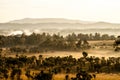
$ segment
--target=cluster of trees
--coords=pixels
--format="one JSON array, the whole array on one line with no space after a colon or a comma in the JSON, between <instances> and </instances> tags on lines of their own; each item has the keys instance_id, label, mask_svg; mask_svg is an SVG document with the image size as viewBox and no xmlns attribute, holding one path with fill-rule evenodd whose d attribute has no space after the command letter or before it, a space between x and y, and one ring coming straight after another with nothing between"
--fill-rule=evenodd
<instances>
[{"instance_id":1,"label":"cluster of trees","mask_svg":"<svg viewBox=\"0 0 120 80\"><path fill-rule=\"evenodd\" d=\"M93 34L95 35L91 34L85 34L79 33L81 34L74 34L76 33L69 34L66 36L65 37L60 35L61 34L55 34L51 35L46 33L38 34L32 33L34 34L28 35L30 36L23 34L22 35L6 36L0 35L0 47L5 47L9 48L19 46L24 46L26 48L32 48L30 49L32 53L33 51L38 52L38 50L42 50L40 51L45 50L43 51L52 50L75 50L85 48L85 49L89 48L89 45L87 41L90 40L111 40L115 39L115 36L111 35L113 36L110 36L106 34L101 35L98 33Z\"/></svg>"},{"instance_id":2,"label":"cluster of trees","mask_svg":"<svg viewBox=\"0 0 120 80\"><path fill-rule=\"evenodd\" d=\"M21 71L24 70L26 74L25 74L28 78L32 78L34 80L34 79L35 78L39 78L41 77L41 73L36 75L33 73L31 73L31 70L36 70L41 71L48 72L51 76L47 75L49 74L44 74L49 77L51 77L53 74L64 73L68 74L71 73L80 73L80 71L86 72L84 71L91 72L95 72L99 73L106 72L106 73L119 72L120 70L120 57L116 58L114 57L110 57L107 59L106 60L103 56L102 58L91 56L92 57L88 57L88 53L87 52L83 52L83 57L81 57L77 59L70 55L71 56L61 57L53 57L43 58L42 54L41 56L40 54L38 58L35 56L29 57L22 55L21 56L17 55L13 58L14 57L8 57L0 56L0 78L11 78L11 80L20 80L20 77L23 72ZM40 79L35 79L36 80L42 80ZM46 80L45 78L44 80ZM4 77L1 77L2 76Z\"/></svg>"}]
</instances>

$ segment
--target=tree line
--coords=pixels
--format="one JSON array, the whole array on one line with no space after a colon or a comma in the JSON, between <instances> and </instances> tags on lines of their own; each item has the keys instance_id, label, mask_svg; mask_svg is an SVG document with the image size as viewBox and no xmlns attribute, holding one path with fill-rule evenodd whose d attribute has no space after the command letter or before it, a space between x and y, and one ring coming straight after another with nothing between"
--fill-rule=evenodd
<instances>
[{"instance_id":1,"label":"tree line","mask_svg":"<svg viewBox=\"0 0 120 80\"><path fill-rule=\"evenodd\" d=\"M0 47L3 48L13 48L10 50L15 51L14 48L15 50L17 46L17 50L19 51L19 49L23 48L27 49L27 48L31 50L30 52L39 52L39 50L43 51L54 50L72 50L87 49L90 47L89 43L86 41L91 40L114 40L115 38L115 36L114 35L110 35L106 34L100 35L100 33L95 33L94 35L92 34L81 34L83 33L76 34L74 33L66 35L68 36L63 36L58 33L59 34L55 34L51 35L47 33L38 34L34 33L33 33L30 35L25 35L24 33L21 35L12 35L8 36L0 35ZM25 51L24 49L23 51Z\"/></svg>"}]
</instances>

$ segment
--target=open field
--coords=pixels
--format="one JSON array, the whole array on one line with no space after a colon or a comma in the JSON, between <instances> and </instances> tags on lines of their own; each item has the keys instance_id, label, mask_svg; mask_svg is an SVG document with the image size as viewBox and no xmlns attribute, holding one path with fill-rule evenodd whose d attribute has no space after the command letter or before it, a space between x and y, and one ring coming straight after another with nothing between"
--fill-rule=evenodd
<instances>
[{"instance_id":1,"label":"open field","mask_svg":"<svg viewBox=\"0 0 120 80\"><path fill-rule=\"evenodd\" d=\"M29 57L31 56L35 56L38 57L39 55L43 55L44 58L48 57L52 57L50 56L55 57L59 56L62 57L71 55L75 58L83 57L82 56L82 51L76 52L62 51L56 51L54 52L39 53L35 53L33 54L25 53L21 55L25 55ZM120 57L120 52L115 52L114 49L109 50L107 49L88 49L90 50L86 50L84 51L88 52L88 56L92 56L101 57L107 57L105 58L112 57ZM14 57L17 55L13 54L8 54L10 55L5 55L8 56Z\"/></svg>"},{"instance_id":2,"label":"open field","mask_svg":"<svg viewBox=\"0 0 120 80\"><path fill-rule=\"evenodd\" d=\"M120 80L120 74L111 74L113 73L108 74L104 73L99 73L101 74L96 74L96 78L92 78L91 80ZM53 80L65 80L65 75L67 74L55 74L57 75L53 75ZM23 73L21 76L21 80L29 80ZM69 79L76 76L75 74L69 74ZM7 80L11 80L9 77ZM30 80L32 80L31 78Z\"/></svg>"},{"instance_id":3,"label":"open field","mask_svg":"<svg viewBox=\"0 0 120 80\"><path fill-rule=\"evenodd\" d=\"M101 73L102 74L97 74L96 78L94 79L93 77L92 80L120 80L120 74L111 74L113 73L109 74ZM65 74L56 74L58 75L54 75L54 80L64 80ZM75 77L75 75L73 74L68 75L71 77Z\"/></svg>"},{"instance_id":4,"label":"open field","mask_svg":"<svg viewBox=\"0 0 120 80\"><path fill-rule=\"evenodd\" d=\"M52 57L58 56L62 57L71 55L76 58L82 57L82 53L81 55L82 51L84 51L88 52L88 56L104 57L108 58L109 57L120 57L120 52L115 52L113 46L113 42L115 41L111 40L102 40L104 41L100 40L102 41L89 41L90 46L91 44L91 49L78 51L50 51L42 53L21 53L23 56L23 54L29 57L30 56L34 56L38 57L40 54L43 55L44 58L49 57L53 56ZM17 54L9 53L11 54L6 54L6 56L8 56L15 57L16 55Z\"/></svg>"},{"instance_id":5,"label":"open field","mask_svg":"<svg viewBox=\"0 0 120 80\"><path fill-rule=\"evenodd\" d=\"M88 54L88 56L104 57L106 58L111 57L120 57L120 52L115 52L113 46L112 47L113 41L109 40L111 41L89 41L89 45L90 44L92 48L91 49L85 50ZM56 57L58 56L63 57L71 55L75 58L79 58L82 57L82 51L48 51L50 52L38 53L32 53L34 54L30 53L32 54L28 53L20 53L23 54L29 57L30 56L34 56L38 57L39 55L43 55L44 58L49 57L53 57L57 56ZM104 73L99 73L101 74L96 74L96 79L91 79L94 80L120 80L120 74L118 73L114 74L116 73L108 73L110 74ZM54 80L65 80L65 75L64 73L60 73L62 74L53 75ZM22 78L22 80L28 80L26 76L25 75L24 70L21 76ZM14 53L9 53L11 54L6 54L6 56L9 56L14 57L17 55ZM75 77L75 74L69 74L70 79L71 77Z\"/></svg>"},{"instance_id":6,"label":"open field","mask_svg":"<svg viewBox=\"0 0 120 80\"><path fill-rule=\"evenodd\" d=\"M96 78L92 78L92 80L120 80L120 73L116 74L109 73L111 74L103 73L99 73L101 74L96 74ZM55 74L57 75L53 75L53 80L65 80L65 75L67 74ZM28 79L24 74L24 72L21 76L21 79L24 80L28 80ZM76 76L75 74L69 74L69 79ZM8 80L10 80L9 78Z\"/></svg>"}]
</instances>

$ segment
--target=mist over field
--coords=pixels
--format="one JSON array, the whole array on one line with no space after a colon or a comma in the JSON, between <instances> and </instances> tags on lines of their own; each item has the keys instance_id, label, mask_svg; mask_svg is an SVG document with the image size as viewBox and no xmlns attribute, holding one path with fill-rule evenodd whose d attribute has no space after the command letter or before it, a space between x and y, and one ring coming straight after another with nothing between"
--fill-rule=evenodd
<instances>
[{"instance_id":1,"label":"mist over field","mask_svg":"<svg viewBox=\"0 0 120 80\"><path fill-rule=\"evenodd\" d=\"M38 19L26 18L24 19L11 21L6 23L0 23L0 34L3 35L13 35L25 33L25 34L29 35L34 32L35 33L42 33L44 32L52 34L55 33L60 33L60 34L65 36L66 35L70 33L74 33L73 32L77 34L80 33L88 34L93 33L93 34L97 32L98 33L105 34L114 35L116 36L120 34L120 24L109 23L105 22L93 22L85 21L73 20L58 18L44 18Z\"/></svg>"},{"instance_id":2,"label":"mist over field","mask_svg":"<svg viewBox=\"0 0 120 80\"><path fill-rule=\"evenodd\" d=\"M120 0L0 0L0 80L120 80Z\"/></svg>"}]
</instances>

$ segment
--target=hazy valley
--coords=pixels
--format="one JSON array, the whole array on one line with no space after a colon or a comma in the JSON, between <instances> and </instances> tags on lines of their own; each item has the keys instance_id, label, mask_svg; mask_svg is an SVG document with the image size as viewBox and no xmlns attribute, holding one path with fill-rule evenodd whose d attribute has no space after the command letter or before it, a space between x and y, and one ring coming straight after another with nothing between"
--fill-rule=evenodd
<instances>
[{"instance_id":1,"label":"hazy valley","mask_svg":"<svg viewBox=\"0 0 120 80\"><path fill-rule=\"evenodd\" d=\"M93 34L97 32L98 33L105 34L116 35L116 36L120 34L120 24L109 23L105 22L93 22L85 21L73 20L58 18L48 18L38 19L26 18L24 19L11 21L6 23L0 23L0 34L5 35L9 35L20 34L24 33L28 35L34 32L37 33L42 33L44 32L52 34L55 33L60 33L62 35L66 35L70 33L74 33L73 32L77 34L78 33L85 33L83 34L89 33L87 34L93 33Z\"/></svg>"}]
</instances>

